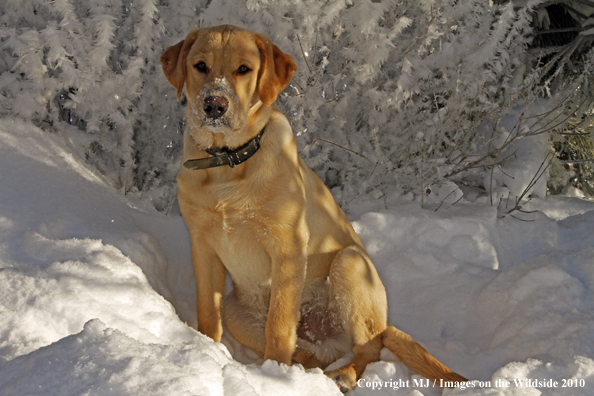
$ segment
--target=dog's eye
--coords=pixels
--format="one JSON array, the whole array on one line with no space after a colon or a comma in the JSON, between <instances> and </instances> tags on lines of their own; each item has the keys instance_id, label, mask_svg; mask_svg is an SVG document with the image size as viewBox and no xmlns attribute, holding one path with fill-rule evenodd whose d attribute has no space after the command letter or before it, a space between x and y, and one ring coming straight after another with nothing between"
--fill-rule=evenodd
<instances>
[{"instance_id":1,"label":"dog's eye","mask_svg":"<svg viewBox=\"0 0 594 396\"><path fill-rule=\"evenodd\" d=\"M237 73L241 75L246 74L251 71L251 69L244 65L242 65L238 68Z\"/></svg>"},{"instance_id":2,"label":"dog's eye","mask_svg":"<svg viewBox=\"0 0 594 396\"><path fill-rule=\"evenodd\" d=\"M205 63L205 62L202 61L193 66L200 72L205 73L209 72L208 71L208 69Z\"/></svg>"}]
</instances>

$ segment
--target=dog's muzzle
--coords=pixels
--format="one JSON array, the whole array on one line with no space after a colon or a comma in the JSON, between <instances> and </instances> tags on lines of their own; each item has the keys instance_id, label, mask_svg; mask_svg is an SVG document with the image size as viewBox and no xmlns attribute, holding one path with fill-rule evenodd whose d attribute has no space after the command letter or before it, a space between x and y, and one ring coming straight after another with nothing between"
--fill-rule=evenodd
<instances>
[{"instance_id":1,"label":"dog's muzzle","mask_svg":"<svg viewBox=\"0 0 594 396\"><path fill-rule=\"evenodd\" d=\"M215 120L225 115L229 107L229 100L222 96L207 96L203 102L203 110L206 117L210 119Z\"/></svg>"}]
</instances>

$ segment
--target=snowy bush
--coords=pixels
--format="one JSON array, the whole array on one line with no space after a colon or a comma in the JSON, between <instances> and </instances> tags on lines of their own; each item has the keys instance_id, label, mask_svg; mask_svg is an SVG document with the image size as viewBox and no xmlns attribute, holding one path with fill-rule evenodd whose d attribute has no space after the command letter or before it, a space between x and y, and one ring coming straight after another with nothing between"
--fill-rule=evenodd
<instances>
[{"instance_id":1,"label":"snowy bush","mask_svg":"<svg viewBox=\"0 0 594 396\"><path fill-rule=\"evenodd\" d=\"M533 50L534 29L547 25L547 2L535 0L522 4L471 1L323 0L174 1L60 0L7 0L0 5L0 112L35 120L44 130L61 132L72 148L111 179L124 193L139 191L154 201L158 209L167 210L175 200L174 178L178 168L184 112L160 70L159 57L165 47L180 41L191 28L229 23L268 34L279 47L294 57L299 69L278 103L292 123L303 157L332 189L343 205L359 194L372 192L382 198L386 185L396 185L400 194L410 194L424 203L455 199L477 187L491 195L491 202L523 196L529 186L540 196L547 190L543 183L530 183L548 153L548 133L563 126L568 114L572 115L592 76L581 74L589 63L582 60L569 69L569 57L589 43L588 21L582 21L579 43L564 49ZM592 108L590 101L579 109L585 115ZM573 102L562 101L573 94Z\"/></svg>"},{"instance_id":2,"label":"snowy bush","mask_svg":"<svg viewBox=\"0 0 594 396\"><path fill-rule=\"evenodd\" d=\"M182 36L195 21L196 4L189 1L175 1L175 9L164 2L149 0L126 2L112 0L76 1L8 0L0 5L0 34L3 50L0 65L0 112L34 120L48 130L61 132L76 151L111 179L115 187L127 192L139 189L145 192L157 189L156 204L161 207L174 199L174 192L157 190L162 186L172 185L176 171L176 160L179 153L183 113L162 74L159 59L162 52L164 35Z\"/></svg>"}]
</instances>

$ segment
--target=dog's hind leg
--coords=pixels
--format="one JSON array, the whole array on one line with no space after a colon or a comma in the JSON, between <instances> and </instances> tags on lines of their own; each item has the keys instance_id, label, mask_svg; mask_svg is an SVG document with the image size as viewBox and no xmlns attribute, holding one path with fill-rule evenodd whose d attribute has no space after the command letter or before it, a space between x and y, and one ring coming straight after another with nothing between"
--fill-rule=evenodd
<instances>
[{"instance_id":1,"label":"dog's hind leg","mask_svg":"<svg viewBox=\"0 0 594 396\"><path fill-rule=\"evenodd\" d=\"M226 327L241 344L250 348L259 355L263 357L266 345L265 332L266 317L259 314L249 307L241 303L233 291L225 296L223 307L223 316Z\"/></svg>"},{"instance_id":2,"label":"dog's hind leg","mask_svg":"<svg viewBox=\"0 0 594 396\"><path fill-rule=\"evenodd\" d=\"M338 253L333 262L330 271L330 302L335 305L332 310L340 315L343 321L345 329L351 337L353 344L352 350L355 355L350 363L338 369L325 373L330 377L335 380L343 391L354 388L358 379L362 374L368 364L379 360L381 350L383 346L382 335L387 325L387 301L385 289L373 265L365 252L360 248L356 246L344 249Z\"/></svg>"},{"instance_id":3,"label":"dog's hind leg","mask_svg":"<svg viewBox=\"0 0 594 396\"><path fill-rule=\"evenodd\" d=\"M350 363L336 370L335 370L324 373L334 380L340 388L343 393L356 387L357 381L361 376L368 364L379 360L380 356L380 351L383 346L381 335L377 335L363 344L354 344L353 351L355 355Z\"/></svg>"}]
</instances>

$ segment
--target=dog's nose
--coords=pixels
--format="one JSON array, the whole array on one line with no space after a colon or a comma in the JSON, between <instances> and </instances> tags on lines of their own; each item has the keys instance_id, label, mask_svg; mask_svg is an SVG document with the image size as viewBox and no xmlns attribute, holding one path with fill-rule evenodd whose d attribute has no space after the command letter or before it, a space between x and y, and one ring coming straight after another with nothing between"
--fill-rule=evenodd
<instances>
[{"instance_id":1,"label":"dog's nose","mask_svg":"<svg viewBox=\"0 0 594 396\"><path fill-rule=\"evenodd\" d=\"M219 96L209 96L204 99L204 104L203 109L207 117L214 119L216 119L222 116L227 112L229 105L229 101L225 97Z\"/></svg>"}]
</instances>

